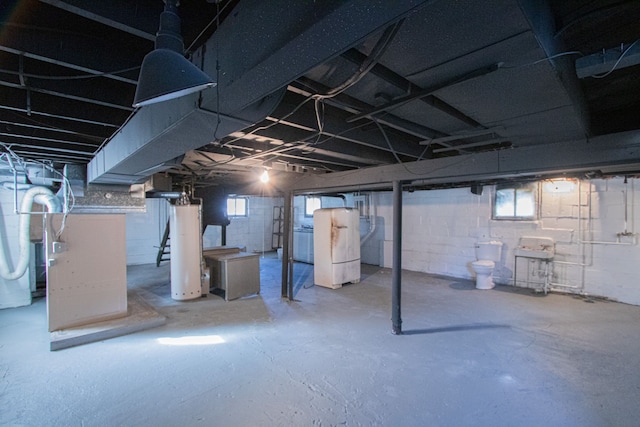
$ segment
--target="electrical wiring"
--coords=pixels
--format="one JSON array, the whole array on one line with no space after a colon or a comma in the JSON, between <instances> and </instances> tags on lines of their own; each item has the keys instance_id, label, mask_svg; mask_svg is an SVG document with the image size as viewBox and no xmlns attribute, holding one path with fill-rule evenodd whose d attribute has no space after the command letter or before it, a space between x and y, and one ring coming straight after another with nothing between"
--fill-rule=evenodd
<instances>
[{"instance_id":1,"label":"electrical wiring","mask_svg":"<svg viewBox=\"0 0 640 427\"><path fill-rule=\"evenodd\" d=\"M293 110L275 121L265 126L261 126L254 129L240 137L223 142L220 146L224 146L245 138L248 135L252 135L259 131L266 130L280 123L294 114L308 102L314 101L314 108L318 132L312 136L317 139L312 145L320 142L324 127L324 105L321 100L334 97L343 92L354 85L364 77L376 64L396 35L404 20L402 19L386 29L372 50L371 54L363 62L355 73L341 84L324 94L313 94L306 98L293 108Z\"/></svg>"},{"instance_id":2,"label":"electrical wiring","mask_svg":"<svg viewBox=\"0 0 640 427\"><path fill-rule=\"evenodd\" d=\"M326 94L319 94L313 95L313 99L324 99L334 97L348 89L358 82L376 65L396 35L405 20L402 19L397 22L386 29L372 50L372 51L363 62L355 73L341 84L328 91Z\"/></svg>"},{"instance_id":3,"label":"electrical wiring","mask_svg":"<svg viewBox=\"0 0 640 427\"><path fill-rule=\"evenodd\" d=\"M535 65L539 63L545 62L560 57L570 55L577 55L584 56L583 52L577 51L566 51L568 52L563 52L547 57L534 61L526 63L514 65L509 65L503 62L499 62L499 68L504 69L513 69L525 67ZM405 77L409 78L417 76L436 67L429 67L429 68L418 70L406 75Z\"/></svg>"},{"instance_id":4,"label":"electrical wiring","mask_svg":"<svg viewBox=\"0 0 640 427\"><path fill-rule=\"evenodd\" d=\"M577 55L584 56L582 52L578 51L566 51L568 52L563 52L547 57L532 62L516 65L508 65L502 64L500 68L507 69L514 69L526 67L536 65L543 62L547 62L559 57L573 55Z\"/></svg>"},{"instance_id":5,"label":"electrical wiring","mask_svg":"<svg viewBox=\"0 0 640 427\"><path fill-rule=\"evenodd\" d=\"M221 144L222 147L226 145L242 139L247 135L252 135L256 132L268 129L280 123L285 120L296 112L305 104L313 100L313 97L308 97L301 102L296 106L294 108L291 112L287 113L286 115L267 125L258 127L247 133L242 136L244 137L238 137L231 140L225 142Z\"/></svg>"},{"instance_id":6,"label":"electrical wiring","mask_svg":"<svg viewBox=\"0 0 640 427\"><path fill-rule=\"evenodd\" d=\"M620 56L616 62L614 64L610 70L605 73L597 75L592 75L591 77L599 79L604 78L611 74L617 68L621 61L627 54L640 40L640 38L632 43L625 49L622 51Z\"/></svg>"},{"instance_id":7,"label":"electrical wiring","mask_svg":"<svg viewBox=\"0 0 640 427\"><path fill-rule=\"evenodd\" d=\"M390 27L387 27L382 35L378 40L373 48L371 53L367 57L360 65L357 71L351 76L339 85L333 88L324 94L315 94L310 97L314 100L314 105L319 133L316 143L318 142L323 130L323 121L321 118L320 108L322 107L322 116L324 113L324 104L321 100L332 98L342 93L360 81L378 62L396 35L405 20L401 19Z\"/></svg>"},{"instance_id":8,"label":"electrical wiring","mask_svg":"<svg viewBox=\"0 0 640 427\"><path fill-rule=\"evenodd\" d=\"M60 177L64 184L65 193L63 199L63 215L60 228L56 233L56 237L59 237L64 230L66 223L67 216L72 210L75 205L75 196L69 181L67 177L61 172L56 169L50 164L44 161L36 160L31 160L27 161L14 152L11 148L11 145L0 142L0 146L6 151L0 155L0 159L1 161L4 157L14 170L18 170L18 166L27 177L28 173L27 168L30 165L38 165L52 172ZM19 191L16 187L13 191Z\"/></svg>"},{"instance_id":9,"label":"electrical wiring","mask_svg":"<svg viewBox=\"0 0 640 427\"><path fill-rule=\"evenodd\" d=\"M341 136L359 128L369 125L369 123L365 121L362 121L361 123L355 126L353 126L340 132L336 134L331 134L333 135L329 136L323 140L319 141L313 144L316 145L320 145L325 143L333 139L335 139ZM382 117L388 113L386 113L380 116L381 117Z\"/></svg>"},{"instance_id":10,"label":"electrical wiring","mask_svg":"<svg viewBox=\"0 0 640 427\"><path fill-rule=\"evenodd\" d=\"M433 169L426 173L418 173L409 169L405 163L401 161L395 150L392 145L383 127L374 119L373 120L376 124L381 132L388 145L394 156L403 169L410 174L423 177L428 175L434 172L454 166L471 160L475 161L472 155L464 158L459 161L452 164L443 166L440 168Z\"/></svg>"},{"instance_id":11,"label":"electrical wiring","mask_svg":"<svg viewBox=\"0 0 640 427\"><path fill-rule=\"evenodd\" d=\"M219 22L220 14L233 2L227 1L221 10L219 5L222 0L216 0L216 17L209 22L198 35L198 36L194 38L193 42L185 49L185 52L191 52L194 47L200 39L209 29L214 22L216 25L216 32L219 27Z\"/></svg>"},{"instance_id":12,"label":"electrical wiring","mask_svg":"<svg viewBox=\"0 0 640 427\"><path fill-rule=\"evenodd\" d=\"M233 143L257 132L268 129L279 124L294 114L308 102L313 101L316 123L318 131L303 140L304 141L315 139L315 142L304 142L302 146L312 146L323 143L331 139L364 125L359 125L332 136L322 141L319 139L322 137L324 129L324 105L323 100L334 97L345 91L360 81L378 62L399 30L404 20L400 20L386 29L373 48L371 53L354 74L344 81L344 82L323 94L314 94L307 97L298 104L288 113L269 124L264 126L260 126L239 137L223 142L220 146L225 146ZM253 155L242 158L249 159L274 152L288 151L300 147L300 145L295 147L288 147L284 150L280 147Z\"/></svg>"},{"instance_id":13,"label":"electrical wiring","mask_svg":"<svg viewBox=\"0 0 640 427\"><path fill-rule=\"evenodd\" d=\"M429 149L430 148L430 144L429 144L427 145L426 145L424 150L421 153L417 160L418 161L422 160L425 155Z\"/></svg>"},{"instance_id":14,"label":"electrical wiring","mask_svg":"<svg viewBox=\"0 0 640 427\"><path fill-rule=\"evenodd\" d=\"M359 128L367 126L370 123L362 121L364 122L327 137L323 140L318 140L323 134L320 132L315 132L311 135L301 140L301 144L294 146L284 148L280 147L275 147L274 149L252 155L242 158L243 159L250 159L267 154L276 153L275 159L281 156L276 155L281 152L294 150L303 147L317 146L348 133ZM314 99L312 97L308 97L295 107L294 110L270 125L255 129L245 135L249 135L259 130L266 129L284 120L297 111L302 105ZM225 142L225 146L239 140L244 139L244 136ZM220 164L220 165L228 163L235 159L231 159ZM307 141L313 140L314 138L316 141L312 143ZM381 116L387 115L386 113Z\"/></svg>"},{"instance_id":15,"label":"electrical wiring","mask_svg":"<svg viewBox=\"0 0 640 427\"><path fill-rule=\"evenodd\" d=\"M371 117L371 119L376 125L380 131L384 138L390 150L399 164L403 164L396 151L392 145L386 133L383 128L377 120L373 117Z\"/></svg>"}]
</instances>

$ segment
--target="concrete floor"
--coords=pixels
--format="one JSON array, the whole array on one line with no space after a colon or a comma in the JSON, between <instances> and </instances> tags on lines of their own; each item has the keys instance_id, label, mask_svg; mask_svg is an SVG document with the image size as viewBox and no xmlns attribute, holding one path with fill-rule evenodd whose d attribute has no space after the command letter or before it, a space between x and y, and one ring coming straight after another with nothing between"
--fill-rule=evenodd
<instances>
[{"instance_id":1,"label":"concrete floor","mask_svg":"<svg viewBox=\"0 0 640 427\"><path fill-rule=\"evenodd\" d=\"M216 426L330 426L335 425L442 426L638 426L640 411L640 307L554 294L545 296L501 286L489 291L475 290L472 282L411 272L403 273L403 337L390 334L390 270L364 265L362 283L333 290L312 286L312 267L304 264L296 265L297 300L291 304L280 300L280 264L275 257L261 259L262 293L258 296L227 302L215 295L188 303L170 300L168 266L137 266L129 268L129 288L167 317L167 325L122 337L50 353L44 299L31 306L0 311L0 425L57 426L91 425ZM199 337L209 344L179 345L186 337Z\"/></svg>"}]
</instances>

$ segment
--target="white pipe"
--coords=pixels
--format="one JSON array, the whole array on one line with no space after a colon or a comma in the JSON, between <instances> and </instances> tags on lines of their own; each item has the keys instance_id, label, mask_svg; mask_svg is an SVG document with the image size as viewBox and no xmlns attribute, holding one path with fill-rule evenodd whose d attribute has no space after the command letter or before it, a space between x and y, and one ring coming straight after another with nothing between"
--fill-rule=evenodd
<instances>
[{"instance_id":1,"label":"white pipe","mask_svg":"<svg viewBox=\"0 0 640 427\"><path fill-rule=\"evenodd\" d=\"M559 283L549 282L549 286L554 288L557 287L575 289L580 289L582 292L581 286L568 285Z\"/></svg>"},{"instance_id":2,"label":"white pipe","mask_svg":"<svg viewBox=\"0 0 640 427\"><path fill-rule=\"evenodd\" d=\"M583 240L578 241L583 244L598 245L613 245L628 246L632 246L636 245L636 235L633 231L629 233L627 229L628 223L628 210L627 187L626 179L625 177L624 190L622 191L623 195L623 200L625 212L624 213L624 232L618 234L618 239L615 241L605 241ZM620 242L620 236L628 236L632 237L632 242ZM591 204L589 204L589 220L591 220Z\"/></svg>"},{"instance_id":3,"label":"white pipe","mask_svg":"<svg viewBox=\"0 0 640 427\"><path fill-rule=\"evenodd\" d=\"M369 208L369 215L370 225L369 230L366 235L362 237L360 243L362 247L374 234L376 230L376 218L377 214L375 201L373 201L374 193L370 192L368 198L370 210Z\"/></svg>"},{"instance_id":4,"label":"white pipe","mask_svg":"<svg viewBox=\"0 0 640 427\"><path fill-rule=\"evenodd\" d=\"M608 241L581 241L579 242L583 244L602 245L612 245L629 246L633 246L636 244L635 241L635 236L631 242Z\"/></svg>"},{"instance_id":5,"label":"white pipe","mask_svg":"<svg viewBox=\"0 0 640 427\"><path fill-rule=\"evenodd\" d=\"M583 230L582 227L583 218L582 213L582 180L578 179L578 238L577 242L579 250L578 258L581 262L576 263L574 262L551 260L551 273L553 278L553 265L559 264L564 265L568 265L580 267L580 284L576 286L552 282L547 283L551 287L560 287L580 290L580 293L584 292L584 289L586 281L586 267L593 265L593 256L590 257L589 263L586 262L585 243L582 239ZM591 220L592 216L591 209L591 185L589 182L589 195L587 201L588 210L587 225L587 231L591 231Z\"/></svg>"},{"instance_id":6,"label":"white pipe","mask_svg":"<svg viewBox=\"0 0 640 427\"><path fill-rule=\"evenodd\" d=\"M0 277L6 280L17 280L25 274L28 265L30 253L30 227L31 217L30 212L34 202L47 206L48 212L61 212L62 208L59 199L48 189L44 187L34 187L26 191L22 199L20 210L21 213L18 232L18 238L20 251L17 266L13 272L10 271L8 255L4 253L4 244L0 243Z\"/></svg>"}]
</instances>

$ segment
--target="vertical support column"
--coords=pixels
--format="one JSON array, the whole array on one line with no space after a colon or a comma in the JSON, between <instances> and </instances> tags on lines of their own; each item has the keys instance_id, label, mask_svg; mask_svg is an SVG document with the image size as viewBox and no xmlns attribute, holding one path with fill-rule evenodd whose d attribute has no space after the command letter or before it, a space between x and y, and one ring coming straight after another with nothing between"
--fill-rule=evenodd
<instances>
[{"instance_id":1,"label":"vertical support column","mask_svg":"<svg viewBox=\"0 0 640 427\"><path fill-rule=\"evenodd\" d=\"M293 299L292 284L293 283L292 276L292 261L290 255L292 252L292 225L293 195L290 191L284 194L284 213L283 236L282 274L281 291L282 298L288 297L289 301Z\"/></svg>"},{"instance_id":2,"label":"vertical support column","mask_svg":"<svg viewBox=\"0 0 640 427\"><path fill-rule=\"evenodd\" d=\"M227 236L226 230L227 232L227 226L225 225L221 225L221 244L222 246L226 246Z\"/></svg>"},{"instance_id":3,"label":"vertical support column","mask_svg":"<svg viewBox=\"0 0 640 427\"><path fill-rule=\"evenodd\" d=\"M393 181L393 247L392 270L392 333L396 335L402 334L401 303L401 274L402 224L402 183L399 181Z\"/></svg>"}]
</instances>

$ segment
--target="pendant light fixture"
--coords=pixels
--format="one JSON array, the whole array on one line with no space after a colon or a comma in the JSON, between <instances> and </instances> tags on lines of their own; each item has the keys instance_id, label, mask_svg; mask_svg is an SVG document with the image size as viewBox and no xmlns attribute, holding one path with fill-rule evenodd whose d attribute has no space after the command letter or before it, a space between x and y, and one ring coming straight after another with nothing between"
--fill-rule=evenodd
<instances>
[{"instance_id":1,"label":"pendant light fixture","mask_svg":"<svg viewBox=\"0 0 640 427\"><path fill-rule=\"evenodd\" d=\"M160 16L159 30L156 36L155 49L146 55L142 64L133 104L135 108L159 102L177 98L217 85L209 76L184 57L184 46L181 34L181 22L177 12L178 0L164 0L166 6Z\"/></svg>"}]
</instances>

